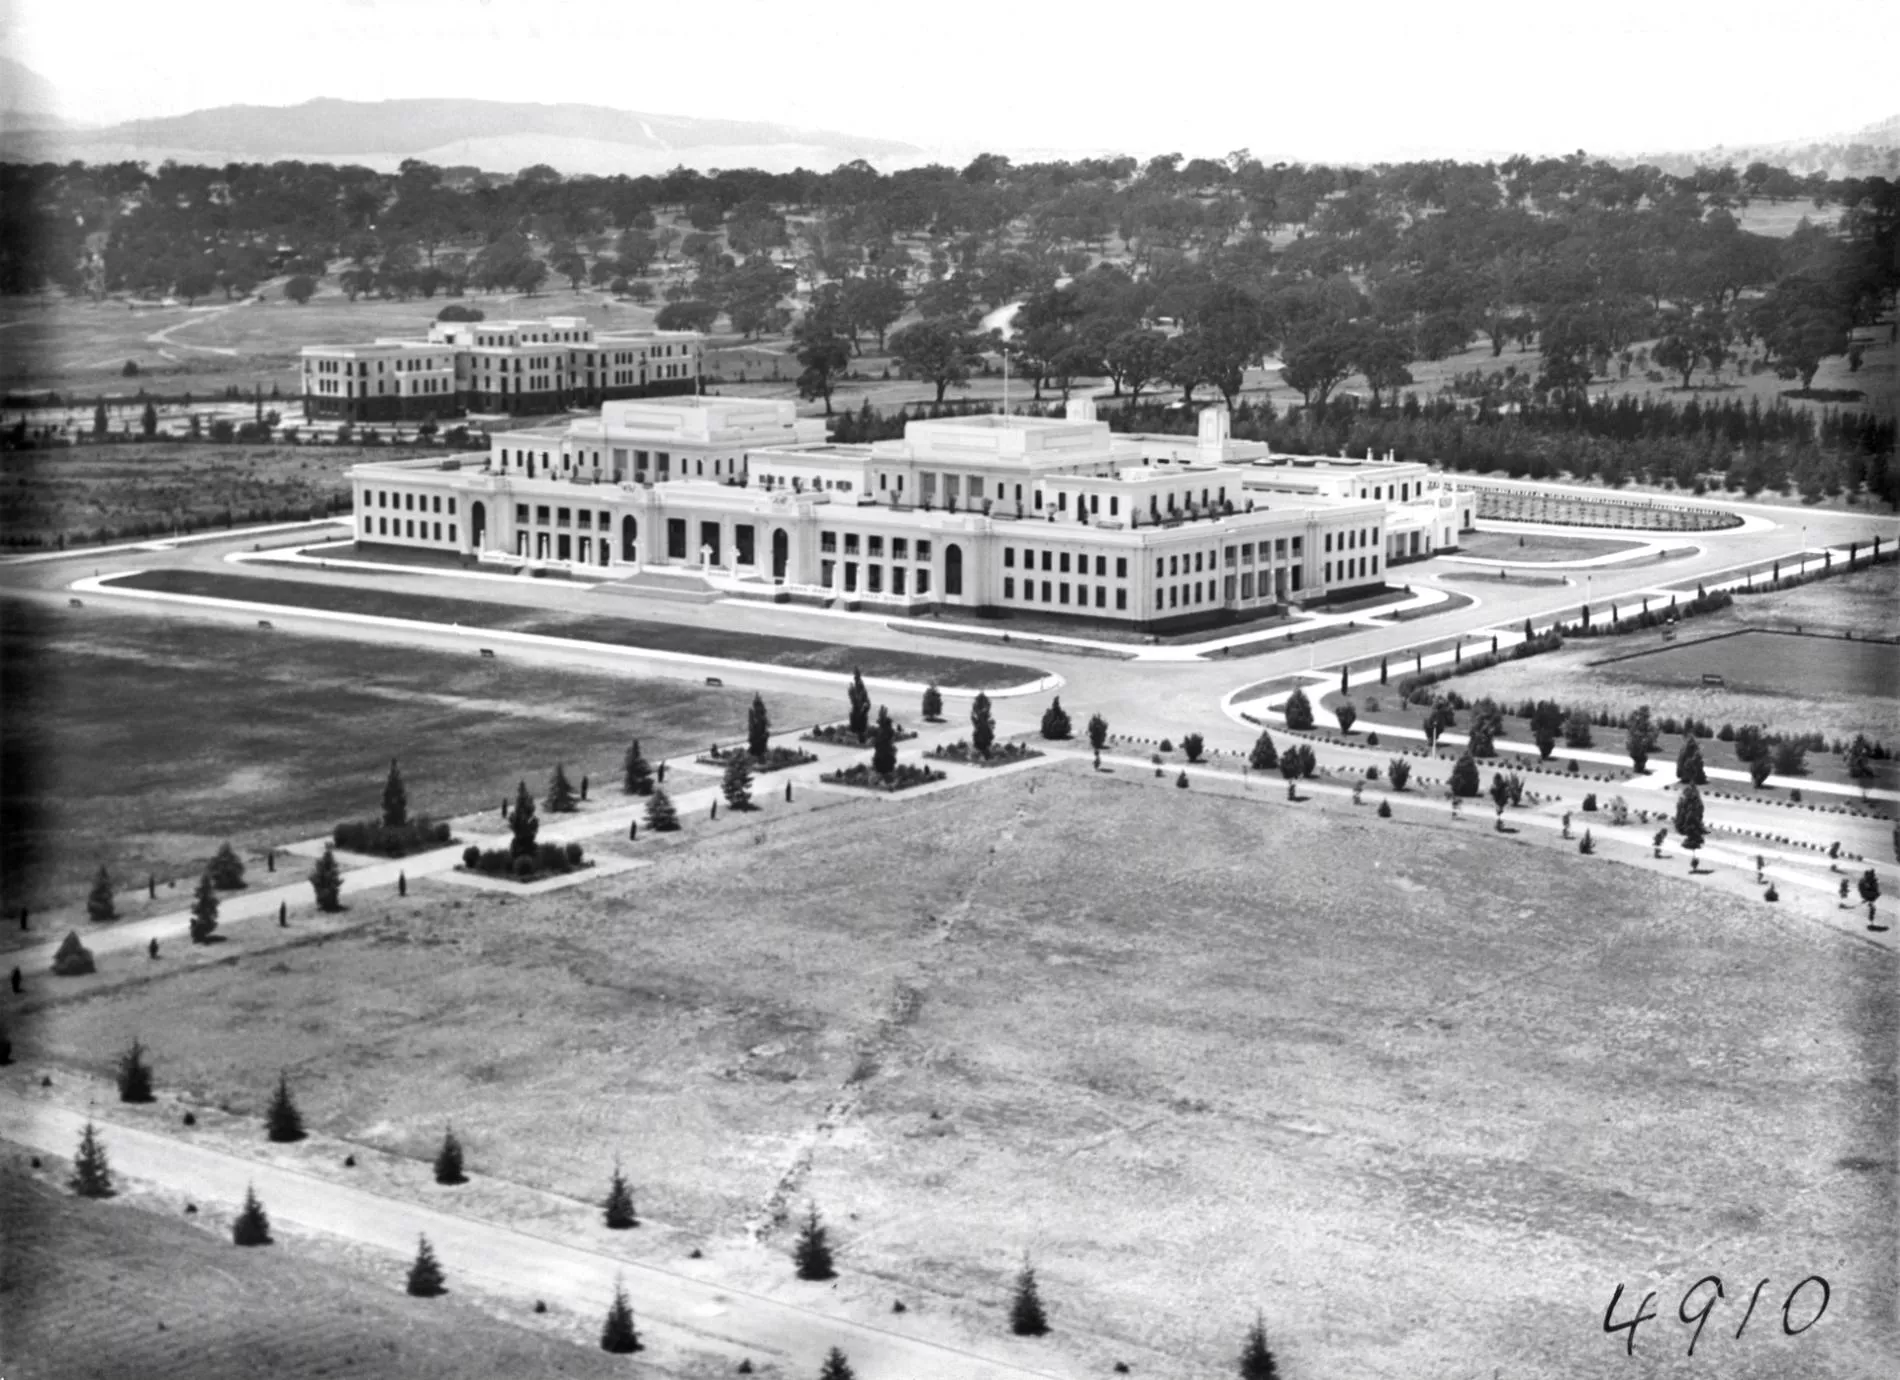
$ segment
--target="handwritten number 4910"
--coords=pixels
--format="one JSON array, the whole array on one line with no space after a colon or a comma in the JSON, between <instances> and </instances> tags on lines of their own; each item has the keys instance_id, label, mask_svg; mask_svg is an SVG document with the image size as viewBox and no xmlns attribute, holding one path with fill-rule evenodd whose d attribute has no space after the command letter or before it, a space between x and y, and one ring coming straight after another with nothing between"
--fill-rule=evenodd
<instances>
[{"instance_id":1,"label":"handwritten number 4910","mask_svg":"<svg viewBox=\"0 0 1900 1380\"><path fill-rule=\"evenodd\" d=\"M1813 1326L1826 1311L1832 1292L1827 1280L1820 1275L1810 1275L1797 1283L1789 1292L1782 1307L1782 1327L1785 1335L1798 1336ZM1702 1278L1685 1291L1678 1305L1678 1318L1685 1326L1693 1324L1694 1330L1687 1353L1692 1357L1714 1305L1726 1297L1720 1276L1710 1275ZM1613 1337L1619 1332L1625 1334L1626 1355L1633 1356L1637 1328L1641 1324L1658 1316L1651 1306L1656 1297L1654 1290L1645 1295L1632 1316L1623 1322L1613 1321L1623 1294L1623 1286L1618 1283L1604 1315L1603 1331ZM1819 1286L1819 1304L1812 1316L1799 1326L1792 1325L1791 1313L1802 1290L1811 1284ZM1765 1277L1755 1286L1734 1337L1739 1339L1751 1318L1763 1289L1769 1281Z\"/></svg>"}]
</instances>

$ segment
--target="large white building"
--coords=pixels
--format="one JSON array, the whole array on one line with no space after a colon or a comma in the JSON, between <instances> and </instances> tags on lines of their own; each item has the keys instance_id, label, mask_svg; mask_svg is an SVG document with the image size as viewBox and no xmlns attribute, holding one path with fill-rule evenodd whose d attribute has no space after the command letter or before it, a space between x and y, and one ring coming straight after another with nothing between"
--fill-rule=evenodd
<instances>
[{"instance_id":1,"label":"large white building","mask_svg":"<svg viewBox=\"0 0 1900 1380\"><path fill-rule=\"evenodd\" d=\"M616 399L691 394L699 392L704 340L698 333L675 331L598 331L583 317L552 317L544 319L433 323L425 340L381 339L366 344L310 345L301 349L305 417L369 422L455 418L468 412L546 414Z\"/></svg>"},{"instance_id":2,"label":"large white building","mask_svg":"<svg viewBox=\"0 0 1900 1380\"><path fill-rule=\"evenodd\" d=\"M906 611L934 605L1098 618L1158 631L1235 620L1381 583L1398 547L1409 555L1416 517L1428 510L1458 529L1469 524L1470 502L1420 464L1288 460L1227 436L1225 410L1204 412L1200 438L1113 435L1082 399L1064 420L983 415L909 423L903 439L858 446L828 443L821 421L798 419L793 403L693 397L605 403L599 415L564 427L496 434L487 454L367 463L352 469L358 541L611 578L699 577L728 592ZM1433 546L1455 542L1455 530L1432 527Z\"/></svg>"}]
</instances>

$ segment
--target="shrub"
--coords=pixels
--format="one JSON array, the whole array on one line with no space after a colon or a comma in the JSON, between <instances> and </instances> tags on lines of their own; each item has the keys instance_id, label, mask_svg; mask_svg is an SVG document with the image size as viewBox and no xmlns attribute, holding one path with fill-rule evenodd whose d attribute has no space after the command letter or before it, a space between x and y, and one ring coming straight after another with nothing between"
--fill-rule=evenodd
<instances>
[{"instance_id":1,"label":"shrub","mask_svg":"<svg viewBox=\"0 0 1900 1380\"><path fill-rule=\"evenodd\" d=\"M110 877L105 866L101 863L87 898L87 911L89 919L94 922L110 922L116 918L116 909Z\"/></svg>"},{"instance_id":2,"label":"shrub","mask_svg":"<svg viewBox=\"0 0 1900 1380\"><path fill-rule=\"evenodd\" d=\"M348 851L389 858L398 858L451 844L453 840L449 824L420 815L393 826L378 818L340 823L332 830L332 846Z\"/></svg>"},{"instance_id":3,"label":"shrub","mask_svg":"<svg viewBox=\"0 0 1900 1380\"><path fill-rule=\"evenodd\" d=\"M1589 855L1594 853L1595 847L1593 835L1587 827L1578 842L1578 850L1580 854Z\"/></svg>"},{"instance_id":4,"label":"shrub","mask_svg":"<svg viewBox=\"0 0 1900 1380\"><path fill-rule=\"evenodd\" d=\"M309 878L318 907L327 914L341 911L340 892L342 881L340 869L332 849L327 846L314 866Z\"/></svg>"},{"instance_id":5,"label":"shrub","mask_svg":"<svg viewBox=\"0 0 1900 1380\"><path fill-rule=\"evenodd\" d=\"M926 687L922 697L921 712L924 719L930 722L937 722L941 720L943 712L943 699L939 689L934 683Z\"/></svg>"},{"instance_id":6,"label":"shrub","mask_svg":"<svg viewBox=\"0 0 1900 1380\"><path fill-rule=\"evenodd\" d=\"M1391 818L1392 812L1389 801L1381 800L1377 810L1378 816L1382 818Z\"/></svg>"},{"instance_id":7,"label":"shrub","mask_svg":"<svg viewBox=\"0 0 1900 1380\"><path fill-rule=\"evenodd\" d=\"M478 846L471 844L465 848L462 857L463 866L469 870L478 870L482 856L482 851Z\"/></svg>"},{"instance_id":8,"label":"shrub","mask_svg":"<svg viewBox=\"0 0 1900 1380\"><path fill-rule=\"evenodd\" d=\"M1312 728L1314 721L1312 706L1303 688L1296 687L1286 702L1283 711L1286 724L1289 729L1299 731L1306 731Z\"/></svg>"},{"instance_id":9,"label":"shrub","mask_svg":"<svg viewBox=\"0 0 1900 1380\"><path fill-rule=\"evenodd\" d=\"M1396 757L1389 760L1387 771L1388 779L1394 791L1403 792L1406 788L1412 773L1411 763L1404 757Z\"/></svg>"},{"instance_id":10,"label":"shrub","mask_svg":"<svg viewBox=\"0 0 1900 1380\"><path fill-rule=\"evenodd\" d=\"M1449 782L1450 789L1454 797L1476 797L1480 790L1480 777L1476 761L1468 751L1458 758L1451 771Z\"/></svg>"},{"instance_id":11,"label":"shrub","mask_svg":"<svg viewBox=\"0 0 1900 1380\"><path fill-rule=\"evenodd\" d=\"M1199 733L1190 733L1183 738L1182 749L1189 763L1199 763L1204 750L1204 739Z\"/></svg>"},{"instance_id":12,"label":"shrub","mask_svg":"<svg viewBox=\"0 0 1900 1380\"><path fill-rule=\"evenodd\" d=\"M1598 808L1597 795L1592 792L1585 795L1580 807L1583 812L1596 812Z\"/></svg>"},{"instance_id":13,"label":"shrub","mask_svg":"<svg viewBox=\"0 0 1900 1380\"><path fill-rule=\"evenodd\" d=\"M1174 746L1171 739L1164 738L1159 744L1159 751L1162 753L1167 753L1174 750Z\"/></svg>"},{"instance_id":14,"label":"shrub","mask_svg":"<svg viewBox=\"0 0 1900 1380\"><path fill-rule=\"evenodd\" d=\"M1771 903L1778 902L1779 898L1778 892L1774 884L1770 882L1767 887L1764 894L1764 900Z\"/></svg>"},{"instance_id":15,"label":"shrub","mask_svg":"<svg viewBox=\"0 0 1900 1380\"><path fill-rule=\"evenodd\" d=\"M1190 783L1188 775L1183 768L1177 777L1176 784L1177 788L1184 789L1189 788Z\"/></svg>"},{"instance_id":16,"label":"shrub","mask_svg":"<svg viewBox=\"0 0 1900 1380\"><path fill-rule=\"evenodd\" d=\"M1357 710L1349 703L1344 703L1339 706L1335 713L1340 730L1345 733L1350 733L1357 718Z\"/></svg>"},{"instance_id":17,"label":"shrub","mask_svg":"<svg viewBox=\"0 0 1900 1380\"><path fill-rule=\"evenodd\" d=\"M1249 765L1252 770L1265 771L1275 769L1278 765L1278 754L1269 732L1263 729L1250 752Z\"/></svg>"},{"instance_id":18,"label":"shrub","mask_svg":"<svg viewBox=\"0 0 1900 1380\"><path fill-rule=\"evenodd\" d=\"M76 932L70 931L56 952L52 965L52 971L58 976L71 976L91 974L96 970L92 953L80 940Z\"/></svg>"},{"instance_id":19,"label":"shrub","mask_svg":"<svg viewBox=\"0 0 1900 1380\"><path fill-rule=\"evenodd\" d=\"M245 885L245 868L244 863L228 841L221 845L209 866L208 872L214 886L221 890L242 889Z\"/></svg>"}]
</instances>

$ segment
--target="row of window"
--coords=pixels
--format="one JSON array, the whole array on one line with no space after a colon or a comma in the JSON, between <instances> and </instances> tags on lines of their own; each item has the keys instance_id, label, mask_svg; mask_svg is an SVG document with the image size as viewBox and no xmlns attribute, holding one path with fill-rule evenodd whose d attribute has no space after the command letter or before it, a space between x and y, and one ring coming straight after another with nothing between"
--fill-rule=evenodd
<instances>
[{"instance_id":1,"label":"row of window","mask_svg":"<svg viewBox=\"0 0 1900 1380\"><path fill-rule=\"evenodd\" d=\"M891 558L895 560L913 559L907 553L911 540L903 537L890 537ZM881 558L884 554L885 537L879 534L872 534L865 539L866 553L873 558ZM838 548L838 534L833 531L821 531L820 536L820 552L836 554ZM844 536L844 554L849 556L860 555L860 534L848 531ZM931 560L931 541L919 539L915 541L915 561L924 562Z\"/></svg>"},{"instance_id":2,"label":"row of window","mask_svg":"<svg viewBox=\"0 0 1900 1380\"><path fill-rule=\"evenodd\" d=\"M583 530L590 529L594 524L593 510L584 509L572 510L566 506L552 509L553 525L560 527L575 526ZM550 525L550 505L537 505L533 510L533 524L545 527ZM515 510L516 525L524 526L530 523L530 505L517 503ZM598 525L601 531L608 531L613 517L609 511L603 510L598 513Z\"/></svg>"},{"instance_id":3,"label":"row of window","mask_svg":"<svg viewBox=\"0 0 1900 1380\"><path fill-rule=\"evenodd\" d=\"M378 517L376 521L376 536L391 536L391 522L395 524L394 536L401 538L439 541L444 541L444 524L440 522L419 521L411 519L394 519ZM457 541L457 525L451 522L446 528L446 541L453 543ZM422 530L418 538L418 525Z\"/></svg>"},{"instance_id":4,"label":"row of window","mask_svg":"<svg viewBox=\"0 0 1900 1380\"><path fill-rule=\"evenodd\" d=\"M874 564L861 565L857 562L845 561L842 569L844 593L858 593L861 568L864 576L863 591L872 595L885 593L886 566ZM888 567L890 594L903 597L914 591L917 596L927 596L931 590L931 571L927 568L910 569L902 566ZM820 585L826 589L836 588L837 562L823 559L820 563Z\"/></svg>"},{"instance_id":5,"label":"row of window","mask_svg":"<svg viewBox=\"0 0 1900 1380\"><path fill-rule=\"evenodd\" d=\"M1326 533L1324 550L1329 553L1337 549L1341 551L1369 547L1377 545L1377 528L1366 528L1337 533Z\"/></svg>"},{"instance_id":6,"label":"row of window","mask_svg":"<svg viewBox=\"0 0 1900 1380\"><path fill-rule=\"evenodd\" d=\"M1046 572L1052 570L1052 555L1056 558L1056 573L1071 574L1071 554L1067 551L1054 553L1043 549L1040 553L1040 569ZM1023 570L1035 569L1038 551L1023 547L1019 552ZM1005 546L1003 550L1003 565L1005 569L1016 568L1019 549ZM1098 578L1107 577L1107 556L1097 555L1094 559L1095 565L1094 573ZM1088 574L1089 557L1085 553L1074 556L1075 573ZM1115 578L1126 579L1128 570L1127 557L1115 557Z\"/></svg>"},{"instance_id":7,"label":"row of window","mask_svg":"<svg viewBox=\"0 0 1900 1380\"><path fill-rule=\"evenodd\" d=\"M417 495L413 493L398 493L390 491L371 491L366 506L403 509L409 511L432 511L438 513L444 512L444 498L440 495ZM456 499L452 496L447 499L446 512L452 516L456 511Z\"/></svg>"},{"instance_id":8,"label":"row of window","mask_svg":"<svg viewBox=\"0 0 1900 1380\"><path fill-rule=\"evenodd\" d=\"M1065 606L1071 604L1071 584L1067 582L1052 582L1044 579L1040 584L1040 602ZM1074 605L1087 608L1090 601L1090 585L1075 585L1074 590ZM1100 609L1106 609L1109 593L1108 586L1093 586L1093 607ZM1022 600L1037 602L1037 582L1026 578L1021 581ZM1127 595L1126 588L1116 588L1114 592L1114 608L1119 611L1127 611ZM1003 598L1016 599L1016 580L1012 577L1003 577Z\"/></svg>"},{"instance_id":9,"label":"row of window","mask_svg":"<svg viewBox=\"0 0 1900 1380\"><path fill-rule=\"evenodd\" d=\"M1370 557L1361 557L1334 562L1327 562L1324 567L1324 579L1329 584L1333 582L1336 565L1340 581L1364 578L1377 575L1379 568L1379 558L1376 554Z\"/></svg>"}]
</instances>

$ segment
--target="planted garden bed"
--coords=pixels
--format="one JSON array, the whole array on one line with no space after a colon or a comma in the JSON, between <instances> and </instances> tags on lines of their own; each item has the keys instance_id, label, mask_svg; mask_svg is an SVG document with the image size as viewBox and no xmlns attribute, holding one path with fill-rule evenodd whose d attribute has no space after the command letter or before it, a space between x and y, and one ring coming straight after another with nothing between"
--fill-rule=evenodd
<instances>
[{"instance_id":1,"label":"planted garden bed","mask_svg":"<svg viewBox=\"0 0 1900 1380\"><path fill-rule=\"evenodd\" d=\"M536 845L533 851L516 854L507 848L483 850L471 845L463 853L463 870L485 876L524 883L530 883L568 874L592 865L585 857L582 845L575 841L564 844L547 842Z\"/></svg>"},{"instance_id":2,"label":"planted garden bed","mask_svg":"<svg viewBox=\"0 0 1900 1380\"><path fill-rule=\"evenodd\" d=\"M802 735L802 740L833 746L855 748L869 746L873 732L868 728L864 736L860 737L843 724L819 725ZM918 736L916 731L895 725L894 741L902 742L914 739Z\"/></svg>"},{"instance_id":3,"label":"planted garden bed","mask_svg":"<svg viewBox=\"0 0 1900 1380\"><path fill-rule=\"evenodd\" d=\"M723 768L736 757L747 757L754 772L760 774L811 763L819 760L815 754L798 749L780 746L771 746L763 756L751 755L743 745L724 749L714 746L696 759L700 764Z\"/></svg>"},{"instance_id":4,"label":"planted garden bed","mask_svg":"<svg viewBox=\"0 0 1900 1380\"><path fill-rule=\"evenodd\" d=\"M978 767L996 767L1041 758L1044 753L1025 744L1012 742L993 745L988 754L978 752L967 739L931 750L925 755L933 759L960 763Z\"/></svg>"},{"instance_id":5,"label":"planted garden bed","mask_svg":"<svg viewBox=\"0 0 1900 1380\"><path fill-rule=\"evenodd\" d=\"M880 775L867 763L858 763L849 767L823 775L820 779L829 784L843 785L893 793L947 779L947 774L929 767L915 764L900 763L887 775Z\"/></svg>"},{"instance_id":6,"label":"planted garden bed","mask_svg":"<svg viewBox=\"0 0 1900 1380\"><path fill-rule=\"evenodd\" d=\"M344 822L335 826L332 837L335 846L345 851L390 858L399 858L451 845L455 842L449 823L418 817L402 825L392 826L375 819Z\"/></svg>"}]
</instances>

